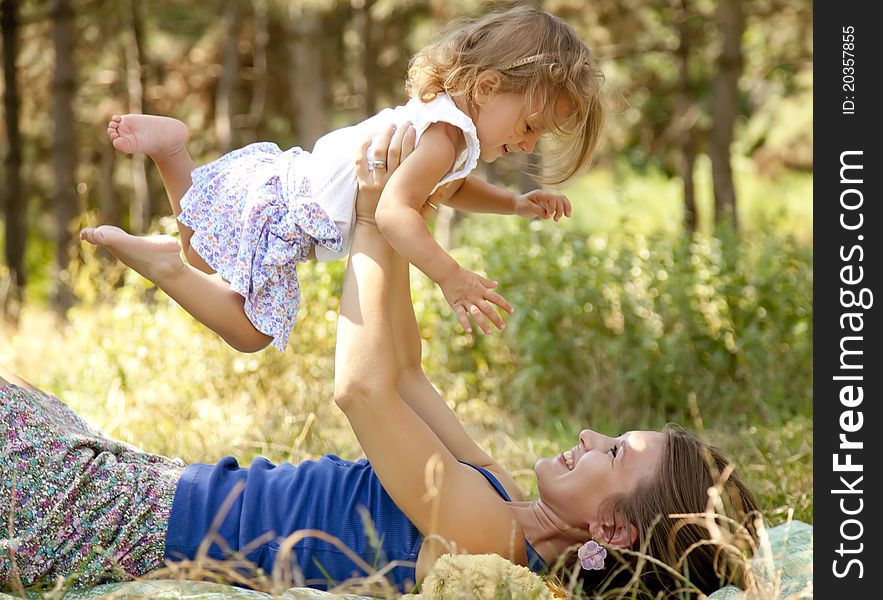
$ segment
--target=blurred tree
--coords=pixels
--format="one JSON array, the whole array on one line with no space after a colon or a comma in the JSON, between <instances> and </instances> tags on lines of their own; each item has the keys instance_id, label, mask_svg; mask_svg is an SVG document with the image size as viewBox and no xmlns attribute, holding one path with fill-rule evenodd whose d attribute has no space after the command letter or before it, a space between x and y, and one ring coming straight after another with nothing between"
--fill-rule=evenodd
<instances>
[{"instance_id":1,"label":"blurred tree","mask_svg":"<svg viewBox=\"0 0 883 600\"><path fill-rule=\"evenodd\" d=\"M632 168L661 167L666 173L683 177L686 228L691 228L695 187L690 181L692 158L705 153L715 161L715 196L722 207L713 218L734 220L736 195L729 166L733 151L750 152L764 163L789 164L795 156L804 156L800 149L810 147L811 123L801 112L811 113L809 93L803 105L786 102L801 88L811 90L811 3L807 0L730 0L726 3L709 0L673 0L626 4L615 0L594 0L590 11L584 3L571 0L547 0L547 7L570 22L602 58L608 81L607 89L613 107L608 124L609 150L612 156L624 157ZM784 143L780 136L786 128L793 132ZM787 126L797 116L801 117L800 125ZM741 138L748 143L733 148ZM811 157L801 163L811 166ZM777 161L766 160L775 153Z\"/></svg>"},{"instance_id":2,"label":"blurred tree","mask_svg":"<svg viewBox=\"0 0 883 600\"><path fill-rule=\"evenodd\" d=\"M684 229L688 232L695 232L698 228L698 217L696 209L694 170L697 154L697 147L695 126L698 119L698 110L692 99L695 94L691 86L689 63L693 34L690 24L696 20L689 12L687 0L672 0L679 42L676 52L678 75L676 100L677 116L672 122L679 124L675 127L675 135L680 137L678 144L681 150L680 167L679 171L683 186L684 204Z\"/></svg>"},{"instance_id":3,"label":"blurred tree","mask_svg":"<svg viewBox=\"0 0 883 600\"><path fill-rule=\"evenodd\" d=\"M717 74L714 81L714 92L712 104L710 145L709 150L712 167L715 213L714 218L716 224L728 224L737 228L736 195L731 166L731 145L733 141L735 124L739 113L739 101L740 97L739 84L743 66L742 49L742 37L745 30L745 16L743 12L742 0L720 0L717 10L717 22L722 34L722 47L717 63Z\"/></svg>"},{"instance_id":4,"label":"blurred tree","mask_svg":"<svg viewBox=\"0 0 883 600\"><path fill-rule=\"evenodd\" d=\"M376 45L374 39L374 25L371 10L376 0L352 0L353 16L353 25L359 41L358 62L357 91L362 97L362 118L367 118L377 113L377 64Z\"/></svg>"},{"instance_id":5,"label":"blurred tree","mask_svg":"<svg viewBox=\"0 0 883 600\"><path fill-rule=\"evenodd\" d=\"M128 0L123 6L126 27L123 32L125 52L125 66L128 102L128 112L141 114L149 112L145 99L146 71L142 63L145 56L144 45L144 32L143 17L141 13L141 2L137 0ZM135 233L146 233L152 217L150 188L147 173L148 164L147 157L141 153L136 153L131 156L131 167L133 190L129 216L129 229Z\"/></svg>"},{"instance_id":6,"label":"blurred tree","mask_svg":"<svg viewBox=\"0 0 883 600\"><path fill-rule=\"evenodd\" d=\"M68 269L73 239L71 228L79 212L75 175L77 164L77 149L74 126L75 121L73 106L76 96L76 77L73 59L76 35L74 23L74 11L70 0L52 0L50 15L52 23L52 42L55 52L55 60L52 83L53 95L54 131L52 135L52 142L55 212L55 252L56 258L53 276L52 305L60 317L64 317L67 309L73 304L73 298Z\"/></svg>"},{"instance_id":7,"label":"blurred tree","mask_svg":"<svg viewBox=\"0 0 883 600\"><path fill-rule=\"evenodd\" d=\"M23 188L21 175L22 153L22 143L19 125L19 92L17 80L16 61L18 54L18 0L0 0L0 30L2 30L5 127L7 139L6 169L2 200L5 222L5 255L10 277L5 285L0 284L1 313L13 322L17 322L27 280L24 265L24 256L27 232L26 213L26 195Z\"/></svg>"},{"instance_id":8,"label":"blurred tree","mask_svg":"<svg viewBox=\"0 0 883 600\"><path fill-rule=\"evenodd\" d=\"M258 129L264 117L267 99L268 78L267 61L267 49L270 41L267 0L253 0L253 71L251 100L245 124L249 132L249 141L253 142L259 139Z\"/></svg>"},{"instance_id":9,"label":"blurred tree","mask_svg":"<svg viewBox=\"0 0 883 600\"><path fill-rule=\"evenodd\" d=\"M242 4L240 0L225 0L223 15L223 37L222 62L215 100L215 130L220 152L224 153L228 152L234 148L232 119L235 111L235 94L240 73L239 46L242 17L240 5Z\"/></svg>"},{"instance_id":10,"label":"blurred tree","mask_svg":"<svg viewBox=\"0 0 883 600\"><path fill-rule=\"evenodd\" d=\"M330 84L324 76L319 8L305 3L290 3L288 11L289 86L291 109L299 146L309 150L318 138L327 133L329 120L324 99L324 88Z\"/></svg>"}]
</instances>

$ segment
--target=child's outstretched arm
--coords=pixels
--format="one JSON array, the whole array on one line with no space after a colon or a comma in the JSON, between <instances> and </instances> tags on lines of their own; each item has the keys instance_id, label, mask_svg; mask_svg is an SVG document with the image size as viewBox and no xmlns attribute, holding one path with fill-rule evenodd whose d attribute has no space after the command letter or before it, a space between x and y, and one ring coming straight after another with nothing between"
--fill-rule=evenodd
<instances>
[{"instance_id":1,"label":"child's outstretched arm","mask_svg":"<svg viewBox=\"0 0 883 600\"><path fill-rule=\"evenodd\" d=\"M462 134L459 129L444 123L435 123L427 128L415 150L391 177L381 196L376 213L376 222L381 232L395 250L439 285L461 324L467 332L471 331L468 315L472 317L484 333L491 333L490 322L502 330L505 324L493 305L512 313L512 307L501 295L493 291L496 283L463 268L434 240L419 212L433 188L450 169L454 161L458 142Z\"/></svg>"},{"instance_id":2,"label":"child's outstretched arm","mask_svg":"<svg viewBox=\"0 0 883 600\"><path fill-rule=\"evenodd\" d=\"M519 194L492 184L473 176L468 176L458 190L444 203L454 208L468 212L506 214L513 214L527 218L537 217L543 219L553 218L556 222L563 216L571 217L571 204L565 195L545 190L534 190L525 194Z\"/></svg>"}]
</instances>

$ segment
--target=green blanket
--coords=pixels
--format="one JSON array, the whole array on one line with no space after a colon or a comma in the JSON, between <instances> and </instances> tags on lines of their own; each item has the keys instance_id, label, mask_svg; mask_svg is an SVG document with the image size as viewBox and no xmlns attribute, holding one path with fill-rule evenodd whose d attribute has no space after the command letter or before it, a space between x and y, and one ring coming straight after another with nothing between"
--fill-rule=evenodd
<instances>
[{"instance_id":1,"label":"green blanket","mask_svg":"<svg viewBox=\"0 0 883 600\"><path fill-rule=\"evenodd\" d=\"M763 544L753 562L753 569L762 593L750 596L735 587L724 588L712 594L708 600L748 600L752 598L803 599L812 597L812 526L799 521L793 521L767 530L768 544ZM61 598L68 600L103 597L130 600L134 598L159 598L173 600L195 599L206 600L267 600L273 597L268 594L215 583L186 581L155 580L102 585L93 588L50 594L29 593L27 598ZM292 588L275 597L290 600L330 600L340 598L352 600L373 600L359 596L342 596L305 588ZM481 596L461 592L457 596L466 599L482 600ZM0 593L0 600L11 600L17 596ZM496 599L513 596L511 592L502 596L498 593L492 594ZM429 593L425 593L411 598L422 598Z\"/></svg>"}]
</instances>

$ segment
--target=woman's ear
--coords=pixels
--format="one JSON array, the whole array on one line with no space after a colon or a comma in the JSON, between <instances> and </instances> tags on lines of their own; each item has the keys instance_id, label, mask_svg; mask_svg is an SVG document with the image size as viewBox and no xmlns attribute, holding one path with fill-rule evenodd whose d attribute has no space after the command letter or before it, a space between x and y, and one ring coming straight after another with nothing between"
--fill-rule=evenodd
<instances>
[{"instance_id":1,"label":"woman's ear","mask_svg":"<svg viewBox=\"0 0 883 600\"><path fill-rule=\"evenodd\" d=\"M481 73L476 77L474 97L475 102L480 106L487 102L499 89L502 83L502 76L496 71L489 70Z\"/></svg>"},{"instance_id":2,"label":"woman's ear","mask_svg":"<svg viewBox=\"0 0 883 600\"><path fill-rule=\"evenodd\" d=\"M590 525L589 530L592 536L597 540L602 541L612 546L620 548L627 548L632 546L638 539L638 532L636 527L630 523L618 521L616 522L594 523Z\"/></svg>"}]
</instances>

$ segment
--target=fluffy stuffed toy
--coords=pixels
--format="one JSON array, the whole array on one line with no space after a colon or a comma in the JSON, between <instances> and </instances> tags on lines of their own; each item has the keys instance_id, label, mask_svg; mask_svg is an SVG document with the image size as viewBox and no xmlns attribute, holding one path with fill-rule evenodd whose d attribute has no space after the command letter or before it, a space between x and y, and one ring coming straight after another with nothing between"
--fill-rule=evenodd
<instances>
[{"instance_id":1,"label":"fluffy stuffed toy","mask_svg":"<svg viewBox=\"0 0 883 600\"><path fill-rule=\"evenodd\" d=\"M526 567L517 565L496 554L466 555L445 554L438 559L422 584L420 593L415 595L404 595L403 599L416 600L556 600L545 581Z\"/></svg>"}]
</instances>

